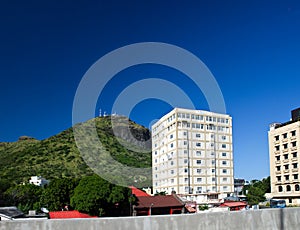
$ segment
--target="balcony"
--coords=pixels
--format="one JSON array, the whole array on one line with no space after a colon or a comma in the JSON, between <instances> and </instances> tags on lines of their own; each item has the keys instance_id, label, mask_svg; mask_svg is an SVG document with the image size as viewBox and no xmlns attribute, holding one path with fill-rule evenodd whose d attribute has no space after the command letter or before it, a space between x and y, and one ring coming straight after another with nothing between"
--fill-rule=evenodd
<instances>
[{"instance_id":1,"label":"balcony","mask_svg":"<svg viewBox=\"0 0 300 230\"><path fill-rule=\"evenodd\" d=\"M283 163L288 163L289 161L289 159L285 159L284 158Z\"/></svg>"},{"instance_id":2,"label":"balcony","mask_svg":"<svg viewBox=\"0 0 300 230\"><path fill-rule=\"evenodd\" d=\"M276 171L275 174L281 174L281 171Z\"/></svg>"},{"instance_id":3,"label":"balcony","mask_svg":"<svg viewBox=\"0 0 300 230\"><path fill-rule=\"evenodd\" d=\"M282 161L279 160L275 161L275 164L280 164L281 162Z\"/></svg>"},{"instance_id":4,"label":"balcony","mask_svg":"<svg viewBox=\"0 0 300 230\"><path fill-rule=\"evenodd\" d=\"M284 153L288 152L288 148L284 149L281 151Z\"/></svg>"},{"instance_id":5,"label":"balcony","mask_svg":"<svg viewBox=\"0 0 300 230\"><path fill-rule=\"evenodd\" d=\"M275 151L274 152L275 156L276 155L280 154L280 152L281 151L277 150Z\"/></svg>"},{"instance_id":6,"label":"balcony","mask_svg":"<svg viewBox=\"0 0 300 230\"><path fill-rule=\"evenodd\" d=\"M295 147L291 147L291 151L296 151L297 150L297 146L293 146Z\"/></svg>"},{"instance_id":7,"label":"balcony","mask_svg":"<svg viewBox=\"0 0 300 230\"><path fill-rule=\"evenodd\" d=\"M293 137L290 137L291 142L292 141L297 139L296 136L291 136Z\"/></svg>"},{"instance_id":8,"label":"balcony","mask_svg":"<svg viewBox=\"0 0 300 230\"><path fill-rule=\"evenodd\" d=\"M286 169L282 172L285 173L289 173L289 169Z\"/></svg>"},{"instance_id":9,"label":"balcony","mask_svg":"<svg viewBox=\"0 0 300 230\"><path fill-rule=\"evenodd\" d=\"M298 168L294 168L293 167L292 172L298 172L300 170Z\"/></svg>"},{"instance_id":10,"label":"balcony","mask_svg":"<svg viewBox=\"0 0 300 230\"><path fill-rule=\"evenodd\" d=\"M299 158L296 157L292 158L293 163L294 162L299 160L297 159Z\"/></svg>"},{"instance_id":11,"label":"balcony","mask_svg":"<svg viewBox=\"0 0 300 230\"><path fill-rule=\"evenodd\" d=\"M284 143L288 142L288 138L284 138L283 140L282 138L282 143Z\"/></svg>"},{"instance_id":12,"label":"balcony","mask_svg":"<svg viewBox=\"0 0 300 230\"><path fill-rule=\"evenodd\" d=\"M276 141L275 139L274 144L275 145L281 144L280 143L280 141L278 140Z\"/></svg>"}]
</instances>

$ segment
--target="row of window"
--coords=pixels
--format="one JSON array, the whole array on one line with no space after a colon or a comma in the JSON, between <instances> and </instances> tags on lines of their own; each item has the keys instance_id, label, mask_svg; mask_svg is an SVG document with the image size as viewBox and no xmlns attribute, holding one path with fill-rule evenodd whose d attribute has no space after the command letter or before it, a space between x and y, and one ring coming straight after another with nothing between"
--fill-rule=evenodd
<instances>
[{"instance_id":1,"label":"row of window","mask_svg":"<svg viewBox=\"0 0 300 230\"><path fill-rule=\"evenodd\" d=\"M296 147L297 146L297 142L295 141L294 141L290 143L290 147ZM282 145L283 149L288 149L289 145L288 147L288 143L286 143ZM276 145L275 147L275 151L279 151L280 149L280 145Z\"/></svg>"},{"instance_id":2,"label":"row of window","mask_svg":"<svg viewBox=\"0 0 300 230\"><path fill-rule=\"evenodd\" d=\"M294 187L294 191L299 191L300 189L299 185L297 183ZM287 192L291 191L291 185L286 185L286 190ZM283 186L278 186L278 192L283 192Z\"/></svg>"},{"instance_id":3,"label":"row of window","mask_svg":"<svg viewBox=\"0 0 300 230\"><path fill-rule=\"evenodd\" d=\"M281 171L281 168L285 169L283 170L287 170L291 167L290 166L289 164L285 164L285 166L284 164L282 168L279 164L279 166L276 166L276 170L279 171ZM298 167L298 163L292 163L291 166L293 169L297 169Z\"/></svg>"},{"instance_id":4,"label":"row of window","mask_svg":"<svg viewBox=\"0 0 300 230\"><path fill-rule=\"evenodd\" d=\"M197 171L196 172L199 174L200 174L204 171L207 171L199 168L195 170ZM225 174L227 174L229 171L226 169L222 169L222 173ZM170 173L173 175L175 172L175 170L173 169L169 171L171 172ZM185 173L188 173L188 169L186 167L184 170ZM211 173L215 173L215 169L211 169ZM154 168L156 172L158 169L157 167Z\"/></svg>"},{"instance_id":5,"label":"row of window","mask_svg":"<svg viewBox=\"0 0 300 230\"><path fill-rule=\"evenodd\" d=\"M296 136L296 130L294 130L290 132L290 137L292 137ZM284 139L288 138L288 133L285 133L281 135L282 137L282 139ZM274 137L275 141L279 141L280 139L280 135L277 135Z\"/></svg>"},{"instance_id":6,"label":"row of window","mask_svg":"<svg viewBox=\"0 0 300 230\"><path fill-rule=\"evenodd\" d=\"M203 182L203 178L199 177L200 178L196 178L196 182L199 183ZM222 179L223 182L228 182L229 181L228 178L224 177ZM173 183L175 182L175 179L171 178L173 179L170 179L170 182ZM212 179L212 182L215 182L216 180L216 179L214 176ZM184 178L184 182L188 183L186 182L188 182L188 178Z\"/></svg>"},{"instance_id":7,"label":"row of window","mask_svg":"<svg viewBox=\"0 0 300 230\"><path fill-rule=\"evenodd\" d=\"M289 154L288 153L281 156L279 155L275 156L276 160L276 161L280 161L282 159L286 160L290 158L288 157L297 158L298 155L297 152L291 152L293 153Z\"/></svg>"},{"instance_id":8,"label":"row of window","mask_svg":"<svg viewBox=\"0 0 300 230\"><path fill-rule=\"evenodd\" d=\"M299 177L298 174L293 174L293 178L294 180L298 180ZM282 176L276 176L277 182L281 182L282 180ZM290 176L288 175L284 175L285 180L288 181L290 180Z\"/></svg>"},{"instance_id":9,"label":"row of window","mask_svg":"<svg viewBox=\"0 0 300 230\"><path fill-rule=\"evenodd\" d=\"M192 151L196 157L200 157L205 155L204 154L202 151L198 150L196 151ZM207 152L207 157L215 157L215 152ZM174 152L171 152L171 153L167 155L169 161L170 160L174 157ZM220 157L228 157L229 155L228 153L224 152L223 151L220 155ZM183 150L183 152L186 156L188 152L187 150ZM158 153L158 151L154 151L154 155L157 155Z\"/></svg>"},{"instance_id":10,"label":"row of window","mask_svg":"<svg viewBox=\"0 0 300 230\"><path fill-rule=\"evenodd\" d=\"M210 122L227 123L225 124L229 123L229 119L225 118L221 118L209 116L198 115L186 113L177 113L177 117L179 118L188 119L201 120L205 120ZM173 115L167 119L169 120L167 121L171 121L173 119L174 115Z\"/></svg>"},{"instance_id":11,"label":"row of window","mask_svg":"<svg viewBox=\"0 0 300 230\"><path fill-rule=\"evenodd\" d=\"M201 165L205 164L205 160L198 160L200 159L194 161L197 165ZM229 162L225 160L222 160L221 163L223 166L229 165ZM211 164L214 165L215 165L215 160L211 160ZM170 165L174 165L174 161L172 161L174 160L170 161ZM188 163L188 160L186 159L184 159L184 163ZM154 162L157 163L158 161L158 159L155 159ZM209 162L209 160L206 161ZM293 163L296 164L298 163ZM280 167L279 165L278 167Z\"/></svg>"}]
</instances>

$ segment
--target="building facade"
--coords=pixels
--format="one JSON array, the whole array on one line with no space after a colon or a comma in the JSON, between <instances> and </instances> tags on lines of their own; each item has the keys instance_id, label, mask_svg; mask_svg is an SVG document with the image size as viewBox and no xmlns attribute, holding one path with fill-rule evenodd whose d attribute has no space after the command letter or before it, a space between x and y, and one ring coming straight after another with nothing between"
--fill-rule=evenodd
<instances>
[{"instance_id":1,"label":"building facade","mask_svg":"<svg viewBox=\"0 0 300 230\"><path fill-rule=\"evenodd\" d=\"M234 192L232 133L232 118L228 115L199 110L193 110L176 108L164 116L152 126L152 159L153 181L153 193L162 192L170 194L174 191L178 194L194 195L207 194L228 194Z\"/></svg>"},{"instance_id":2,"label":"building facade","mask_svg":"<svg viewBox=\"0 0 300 230\"><path fill-rule=\"evenodd\" d=\"M271 184L271 196L275 199L285 199L287 205L300 205L300 192L299 188L300 182L299 178L300 146L300 109L292 110L292 117L291 121L284 123L274 123L270 125L270 129L268 133L269 143L270 170Z\"/></svg>"}]
</instances>

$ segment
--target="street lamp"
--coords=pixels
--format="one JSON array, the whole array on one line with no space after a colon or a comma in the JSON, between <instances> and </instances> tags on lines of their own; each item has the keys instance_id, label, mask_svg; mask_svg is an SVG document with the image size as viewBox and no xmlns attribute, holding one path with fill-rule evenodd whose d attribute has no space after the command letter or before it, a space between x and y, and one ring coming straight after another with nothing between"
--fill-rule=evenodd
<instances>
[{"instance_id":1,"label":"street lamp","mask_svg":"<svg viewBox=\"0 0 300 230\"><path fill-rule=\"evenodd\" d=\"M155 204L151 203L149 211L149 215L151 216L152 212L152 206Z\"/></svg>"}]
</instances>

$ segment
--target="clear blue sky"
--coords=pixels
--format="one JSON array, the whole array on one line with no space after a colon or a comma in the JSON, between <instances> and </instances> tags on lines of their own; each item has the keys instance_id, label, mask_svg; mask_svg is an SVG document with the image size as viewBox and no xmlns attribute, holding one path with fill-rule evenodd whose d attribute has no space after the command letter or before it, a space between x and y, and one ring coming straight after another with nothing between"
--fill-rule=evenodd
<instances>
[{"instance_id":1,"label":"clear blue sky","mask_svg":"<svg viewBox=\"0 0 300 230\"><path fill-rule=\"evenodd\" d=\"M1 78L0 91L1 104L0 123L0 141L16 141L20 135L29 135L41 140L70 127L72 123L72 103L78 84L85 73L94 62L107 53L122 46L138 42L164 42L179 46L193 53L206 64L217 80L224 96L228 113L233 117L235 177L250 179L260 179L269 175L269 167L267 133L269 123L276 121L284 122L290 119L290 110L300 107L300 1L219 0L191 1L120 1L73 1L69 0L61 1L54 0L42 1L5 1L0 2L0 24L1 28L0 45L0 74ZM198 109L208 109L207 104L201 93L197 92L194 86L177 71L157 65L141 65L124 70L114 78L103 92L102 98L97 107L109 111L116 96L129 84L142 78L157 77L172 81L189 92ZM131 119L148 127L150 122L170 110L170 106L158 100L147 100L137 105L131 113Z\"/></svg>"}]
</instances>

